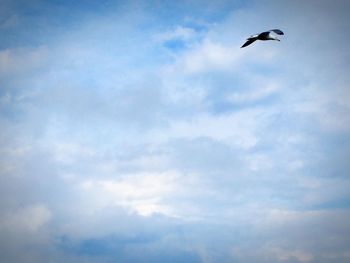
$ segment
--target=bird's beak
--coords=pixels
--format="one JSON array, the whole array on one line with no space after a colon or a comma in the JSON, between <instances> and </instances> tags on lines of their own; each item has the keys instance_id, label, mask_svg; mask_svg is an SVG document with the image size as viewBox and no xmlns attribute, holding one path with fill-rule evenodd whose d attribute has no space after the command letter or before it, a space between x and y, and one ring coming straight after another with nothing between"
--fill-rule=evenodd
<instances>
[{"instance_id":1,"label":"bird's beak","mask_svg":"<svg viewBox=\"0 0 350 263\"><path fill-rule=\"evenodd\" d=\"M277 38L275 40L279 41L281 40Z\"/></svg>"}]
</instances>

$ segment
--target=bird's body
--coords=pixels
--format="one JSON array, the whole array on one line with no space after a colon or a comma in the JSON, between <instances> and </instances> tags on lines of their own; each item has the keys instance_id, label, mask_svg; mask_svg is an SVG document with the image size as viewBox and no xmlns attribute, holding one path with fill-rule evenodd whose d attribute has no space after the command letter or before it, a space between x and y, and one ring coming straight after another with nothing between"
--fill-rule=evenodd
<instances>
[{"instance_id":1,"label":"bird's body","mask_svg":"<svg viewBox=\"0 0 350 263\"><path fill-rule=\"evenodd\" d=\"M263 40L261 41L271 40L275 40L280 41L277 37L272 34L273 33L280 35L284 35L284 34L281 30L277 29L272 29L274 30L271 30L254 35L250 36L247 40L242 46L241 48L245 47L251 44L257 40Z\"/></svg>"}]
</instances>

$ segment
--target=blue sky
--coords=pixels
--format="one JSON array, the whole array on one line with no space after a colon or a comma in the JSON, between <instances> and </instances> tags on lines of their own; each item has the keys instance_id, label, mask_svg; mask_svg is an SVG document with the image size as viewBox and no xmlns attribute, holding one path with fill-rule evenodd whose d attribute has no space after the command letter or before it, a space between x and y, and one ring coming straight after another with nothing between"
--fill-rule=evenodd
<instances>
[{"instance_id":1,"label":"blue sky","mask_svg":"<svg viewBox=\"0 0 350 263\"><path fill-rule=\"evenodd\" d=\"M349 262L350 258L350 139L349 36L348 1L115 1L0 1L0 257L7 262L234 262L242 263L261 262ZM259 42L240 50L247 36L273 28L281 28L285 33L281 42L273 41Z\"/></svg>"}]
</instances>

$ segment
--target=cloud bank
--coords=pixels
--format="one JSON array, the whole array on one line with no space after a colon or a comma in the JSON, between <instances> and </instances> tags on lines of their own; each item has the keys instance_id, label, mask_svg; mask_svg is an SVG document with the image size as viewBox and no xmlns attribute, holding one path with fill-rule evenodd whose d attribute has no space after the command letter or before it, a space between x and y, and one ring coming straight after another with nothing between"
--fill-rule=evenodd
<instances>
[{"instance_id":1,"label":"cloud bank","mask_svg":"<svg viewBox=\"0 0 350 263\"><path fill-rule=\"evenodd\" d=\"M257 1L188 1L184 2L104 1L98 3L55 1L36 1L30 4L19 1L2 1L1 6L0 36L3 40L0 46L0 252L5 262L294 262L348 262L350 257L349 197L350 115L347 34L349 23L347 11L350 7L347 1L292 2L268 1L263 4ZM279 43L259 42L241 51L240 46L248 35L277 26L285 32L285 38Z\"/></svg>"}]
</instances>

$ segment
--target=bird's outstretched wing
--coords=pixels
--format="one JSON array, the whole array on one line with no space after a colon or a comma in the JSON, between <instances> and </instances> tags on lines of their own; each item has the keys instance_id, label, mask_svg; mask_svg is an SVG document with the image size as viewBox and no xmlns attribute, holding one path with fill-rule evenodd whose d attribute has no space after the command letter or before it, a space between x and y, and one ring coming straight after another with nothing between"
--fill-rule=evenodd
<instances>
[{"instance_id":1,"label":"bird's outstretched wing","mask_svg":"<svg viewBox=\"0 0 350 263\"><path fill-rule=\"evenodd\" d=\"M284 34L281 30L277 29L271 29L273 30L269 30L279 35L284 35Z\"/></svg>"},{"instance_id":2,"label":"bird's outstretched wing","mask_svg":"<svg viewBox=\"0 0 350 263\"><path fill-rule=\"evenodd\" d=\"M272 30L264 32L263 32L258 35L258 39L264 39L268 38L271 31Z\"/></svg>"},{"instance_id":3,"label":"bird's outstretched wing","mask_svg":"<svg viewBox=\"0 0 350 263\"><path fill-rule=\"evenodd\" d=\"M247 41L240 47L243 48L251 44L257 40L257 38L251 38L247 39Z\"/></svg>"}]
</instances>

